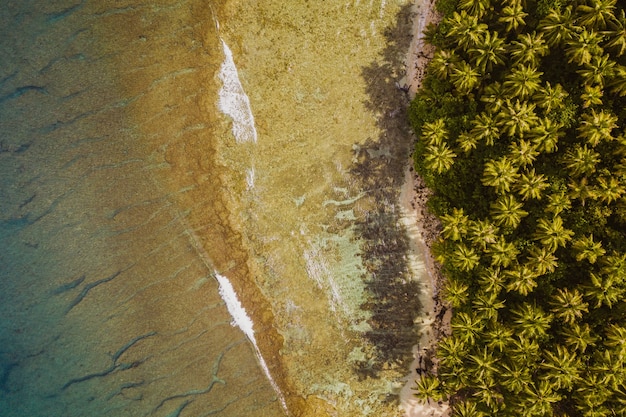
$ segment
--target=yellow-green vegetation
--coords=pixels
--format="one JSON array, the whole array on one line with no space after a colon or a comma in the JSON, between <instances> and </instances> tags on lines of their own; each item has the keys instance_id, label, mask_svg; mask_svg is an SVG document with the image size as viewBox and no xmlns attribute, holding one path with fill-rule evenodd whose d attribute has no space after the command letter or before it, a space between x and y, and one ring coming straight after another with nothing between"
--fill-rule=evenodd
<instances>
[{"instance_id":1,"label":"yellow-green vegetation","mask_svg":"<svg viewBox=\"0 0 626 417\"><path fill-rule=\"evenodd\" d=\"M427 69L424 86L410 106L410 120L419 139L415 151L415 168L434 192L429 204L443 225L441 237L433 249L442 266L447 281L442 296L453 307L452 334L439 342L436 352L439 365L436 375L426 375L417 381L416 396L449 400L454 416L626 416L626 122L626 2L614 0L439 0L438 7L444 16L439 25L428 28L427 39L438 48Z\"/></svg>"}]
</instances>

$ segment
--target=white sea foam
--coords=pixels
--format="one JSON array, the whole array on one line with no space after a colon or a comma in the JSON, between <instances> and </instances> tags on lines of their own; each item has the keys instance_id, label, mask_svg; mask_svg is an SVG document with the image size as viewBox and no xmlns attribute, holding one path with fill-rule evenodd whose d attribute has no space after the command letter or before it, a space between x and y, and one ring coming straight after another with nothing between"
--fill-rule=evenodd
<instances>
[{"instance_id":1,"label":"white sea foam","mask_svg":"<svg viewBox=\"0 0 626 417\"><path fill-rule=\"evenodd\" d=\"M253 322L246 312L244 308L241 304L231 283L226 277L216 273L215 276L219 284L219 293L224 301L231 316L233 318L232 325L240 328L253 345L256 354L260 364L265 374L276 393L286 414L290 415L284 395L277 384L272 377L269 368L262 355L258 346L254 335Z\"/></svg>"},{"instance_id":2,"label":"white sea foam","mask_svg":"<svg viewBox=\"0 0 626 417\"><path fill-rule=\"evenodd\" d=\"M248 191L252 189L254 189L255 183L255 177L256 179L255 171L254 167L252 167L246 170L246 179L247 189Z\"/></svg>"},{"instance_id":3,"label":"white sea foam","mask_svg":"<svg viewBox=\"0 0 626 417\"><path fill-rule=\"evenodd\" d=\"M220 111L232 118L232 131L237 143L252 142L257 142L257 134L249 98L246 94L241 83L236 65L235 65L232 52L225 42L222 40L223 51L225 58L220 68L219 77L223 85L219 92L219 97L218 104Z\"/></svg>"}]
</instances>

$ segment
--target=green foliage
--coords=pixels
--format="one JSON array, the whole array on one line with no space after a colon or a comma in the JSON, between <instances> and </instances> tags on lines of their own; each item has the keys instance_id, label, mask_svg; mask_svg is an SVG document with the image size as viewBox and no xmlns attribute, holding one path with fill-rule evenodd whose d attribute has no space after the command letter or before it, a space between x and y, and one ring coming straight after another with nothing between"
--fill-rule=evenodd
<instances>
[{"instance_id":1,"label":"green foliage","mask_svg":"<svg viewBox=\"0 0 626 417\"><path fill-rule=\"evenodd\" d=\"M430 210L441 219L444 232L432 251L442 264L449 284L442 290L443 300L453 308L452 335L441 340L436 354L440 362L437 377L429 377L418 383L422 398L449 398L453 416L521 415L536 416L626 416L626 95L626 4L612 0L518 0L507 2L488 0L438 0L437 6L444 16L440 26L429 28L427 37L438 49L426 72L423 87L409 108L409 119L418 139L414 154L416 170L435 193L428 202Z\"/></svg>"}]
</instances>

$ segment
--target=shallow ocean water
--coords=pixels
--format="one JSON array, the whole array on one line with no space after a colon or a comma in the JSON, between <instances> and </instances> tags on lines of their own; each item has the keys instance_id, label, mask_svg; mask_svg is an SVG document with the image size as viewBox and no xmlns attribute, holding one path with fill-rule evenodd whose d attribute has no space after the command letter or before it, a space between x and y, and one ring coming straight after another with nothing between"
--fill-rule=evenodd
<instances>
[{"instance_id":1,"label":"shallow ocean water","mask_svg":"<svg viewBox=\"0 0 626 417\"><path fill-rule=\"evenodd\" d=\"M400 222L397 199L410 138L403 120L405 99L394 86L403 76L402 61L411 36L408 1L363 0L343 1L115 1L9 2L0 12L4 35L0 43L0 324L0 416L266 416L295 415L401 415L395 400L416 338L417 282L406 266L408 243ZM254 328L254 339L233 324L232 311L221 296L218 275L227 279ZM246 98L249 112L228 112L220 96ZM237 140L237 127L255 130L257 140ZM240 84L228 90L223 72L230 51L230 79Z\"/></svg>"}]
</instances>

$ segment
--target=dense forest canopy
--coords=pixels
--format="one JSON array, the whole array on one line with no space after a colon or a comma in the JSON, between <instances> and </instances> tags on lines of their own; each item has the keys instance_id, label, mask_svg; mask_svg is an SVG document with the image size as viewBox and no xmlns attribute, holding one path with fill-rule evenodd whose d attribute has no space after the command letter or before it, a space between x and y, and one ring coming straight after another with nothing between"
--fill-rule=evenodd
<instances>
[{"instance_id":1,"label":"dense forest canopy","mask_svg":"<svg viewBox=\"0 0 626 417\"><path fill-rule=\"evenodd\" d=\"M438 367L436 374L425 375L417 381L416 396L449 400L455 416L626 416L626 398L626 178L626 2L614 0L439 0L437 6L444 19L427 30L427 40L437 48L426 72L423 87L410 106L409 117L418 138L414 155L416 169L434 193L428 204L442 222L441 239L432 247L447 280L442 297L453 309L451 335L439 341L436 352Z\"/></svg>"}]
</instances>

